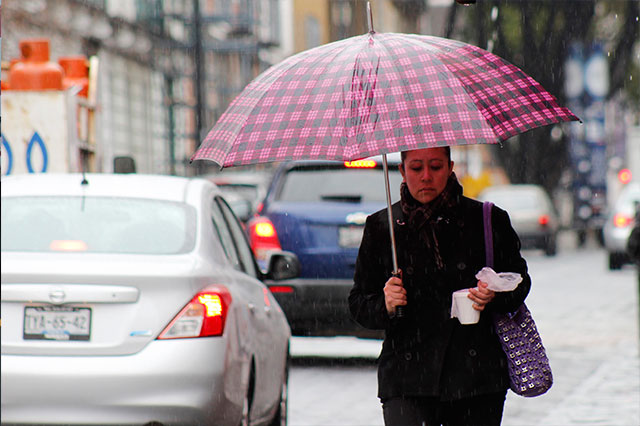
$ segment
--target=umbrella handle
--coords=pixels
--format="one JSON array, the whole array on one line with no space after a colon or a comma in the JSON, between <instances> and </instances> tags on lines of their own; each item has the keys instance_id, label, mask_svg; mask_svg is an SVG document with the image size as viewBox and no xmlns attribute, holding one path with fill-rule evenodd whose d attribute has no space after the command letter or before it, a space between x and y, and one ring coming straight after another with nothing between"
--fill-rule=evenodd
<instances>
[{"instance_id":1,"label":"umbrella handle","mask_svg":"<svg viewBox=\"0 0 640 426\"><path fill-rule=\"evenodd\" d=\"M383 166L384 173L387 204L389 227L391 246L393 269L392 276L401 277L401 273L398 267L397 255L392 210L390 190L388 166L386 154L382 154ZM405 316L405 306L397 306L395 316L400 319Z\"/></svg>"},{"instance_id":2,"label":"umbrella handle","mask_svg":"<svg viewBox=\"0 0 640 426\"><path fill-rule=\"evenodd\" d=\"M387 158L387 154L382 154L383 166L384 173L387 204L389 227L390 236L393 267L392 275L398 275L399 271L397 257L395 237L393 222L392 208L390 191L389 176Z\"/></svg>"}]
</instances>

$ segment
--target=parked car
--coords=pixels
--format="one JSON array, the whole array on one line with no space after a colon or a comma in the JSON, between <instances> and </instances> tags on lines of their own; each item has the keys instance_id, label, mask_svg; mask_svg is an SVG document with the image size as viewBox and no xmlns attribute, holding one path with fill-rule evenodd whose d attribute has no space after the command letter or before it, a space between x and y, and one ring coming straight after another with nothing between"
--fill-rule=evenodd
<instances>
[{"instance_id":1,"label":"parked car","mask_svg":"<svg viewBox=\"0 0 640 426\"><path fill-rule=\"evenodd\" d=\"M557 252L557 236L559 225L558 215L547 193L541 186L530 184L509 184L488 187L477 196L480 201L490 201L508 212L513 227L520 239L523 248L542 249L547 256L554 256Z\"/></svg>"},{"instance_id":2,"label":"parked car","mask_svg":"<svg viewBox=\"0 0 640 426\"><path fill-rule=\"evenodd\" d=\"M245 223L254 215L265 196L272 177L273 173L268 171L257 171L245 169L237 172L233 167L228 169L224 169L218 173L204 176L217 185L220 189L238 218Z\"/></svg>"},{"instance_id":3,"label":"parked car","mask_svg":"<svg viewBox=\"0 0 640 426\"><path fill-rule=\"evenodd\" d=\"M636 211L640 205L640 182L635 181L629 183L623 188L613 206L609 211L603 230L604 244L608 254L608 266L610 270L614 270L621 269L624 265L632 262L626 250L627 242L632 229L634 225L634 218Z\"/></svg>"},{"instance_id":4,"label":"parked car","mask_svg":"<svg viewBox=\"0 0 640 426\"><path fill-rule=\"evenodd\" d=\"M285 424L287 409L288 355L290 329L281 308L261 280L291 279L299 268L295 254L272 252L266 273L259 272L242 228L216 186L206 180L164 176L86 174L10 176L2 179L1 226L1 307L2 317L1 352L1 407L3 423L110 424L200 424L204 425Z\"/></svg>"},{"instance_id":5,"label":"parked car","mask_svg":"<svg viewBox=\"0 0 640 426\"><path fill-rule=\"evenodd\" d=\"M297 279L269 286L287 316L294 335L354 335L364 337L382 337L382 332L366 330L350 319L347 297L352 286L355 263L367 215L386 206L385 186L381 158L373 158L355 162L301 161L284 163L276 172L258 216L250 220L247 225L251 245L258 259L264 259L270 250L284 250L294 252L301 261L301 276ZM397 167L400 159L399 155L389 156L389 174L394 201L399 198L399 186L402 179Z\"/></svg>"}]
</instances>

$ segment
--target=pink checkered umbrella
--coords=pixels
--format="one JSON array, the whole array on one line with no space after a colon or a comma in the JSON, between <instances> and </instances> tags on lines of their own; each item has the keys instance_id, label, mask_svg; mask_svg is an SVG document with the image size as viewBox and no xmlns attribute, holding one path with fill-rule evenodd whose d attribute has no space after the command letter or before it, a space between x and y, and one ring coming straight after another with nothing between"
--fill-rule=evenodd
<instances>
[{"instance_id":1,"label":"pink checkered umbrella","mask_svg":"<svg viewBox=\"0 0 640 426\"><path fill-rule=\"evenodd\" d=\"M523 71L490 52L462 42L432 36L371 32L366 34L323 45L292 56L268 69L249 84L231 104L212 129L192 158L212 160L223 167L302 159L353 160L383 154L383 163L387 174L386 153L432 147L501 142L534 128L564 121L579 120L566 108L560 107L554 97ZM397 264L387 175L386 186L394 268L397 272Z\"/></svg>"},{"instance_id":2,"label":"pink checkered umbrella","mask_svg":"<svg viewBox=\"0 0 640 426\"><path fill-rule=\"evenodd\" d=\"M555 98L521 70L497 56L477 47L457 41L431 36L372 32L314 48L293 56L270 68L251 82L233 102L212 129L192 158L212 160L223 167L302 159L352 160L380 154L429 147L501 142L515 135L540 126L578 119L567 109L559 106Z\"/></svg>"}]
</instances>

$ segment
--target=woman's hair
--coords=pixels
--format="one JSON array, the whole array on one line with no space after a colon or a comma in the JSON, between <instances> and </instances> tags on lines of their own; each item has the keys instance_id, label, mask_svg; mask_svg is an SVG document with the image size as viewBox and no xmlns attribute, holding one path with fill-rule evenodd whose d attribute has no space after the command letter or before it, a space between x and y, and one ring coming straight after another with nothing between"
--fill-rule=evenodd
<instances>
[{"instance_id":1,"label":"woman's hair","mask_svg":"<svg viewBox=\"0 0 640 426\"><path fill-rule=\"evenodd\" d=\"M451 163L451 150L450 146L444 146L442 147L436 147L439 148L443 148L447 157L448 162ZM401 159L403 165L405 161L407 154L408 151L402 151L401 154ZM430 149L434 149L432 148L427 148Z\"/></svg>"}]
</instances>

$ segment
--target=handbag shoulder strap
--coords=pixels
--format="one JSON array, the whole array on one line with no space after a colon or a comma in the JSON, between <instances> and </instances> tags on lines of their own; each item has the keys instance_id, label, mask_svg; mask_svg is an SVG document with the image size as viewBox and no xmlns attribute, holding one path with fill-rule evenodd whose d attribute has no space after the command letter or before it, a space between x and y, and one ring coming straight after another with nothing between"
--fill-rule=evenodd
<instances>
[{"instance_id":1,"label":"handbag shoulder strap","mask_svg":"<svg viewBox=\"0 0 640 426\"><path fill-rule=\"evenodd\" d=\"M486 266L493 268L494 264L493 245L493 237L491 215L492 211L493 203L488 201L483 203L483 212L484 234L485 247L486 261Z\"/></svg>"}]
</instances>

